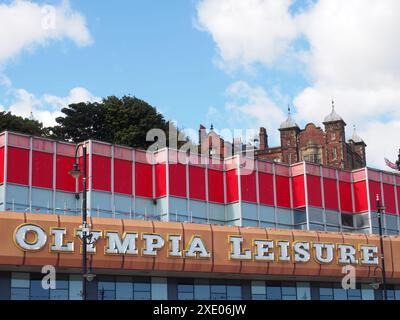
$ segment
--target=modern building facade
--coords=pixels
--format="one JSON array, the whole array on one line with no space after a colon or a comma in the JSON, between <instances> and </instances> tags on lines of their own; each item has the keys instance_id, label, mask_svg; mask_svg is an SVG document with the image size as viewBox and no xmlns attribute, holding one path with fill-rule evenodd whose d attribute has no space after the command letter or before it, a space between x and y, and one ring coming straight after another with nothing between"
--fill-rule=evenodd
<instances>
[{"instance_id":1,"label":"modern building facade","mask_svg":"<svg viewBox=\"0 0 400 320\"><path fill-rule=\"evenodd\" d=\"M400 241L399 235L400 193L400 175L364 167L350 171L304 162L288 165L281 163L250 159L240 155L224 159L166 149L150 152L94 141L86 141L88 168L88 211L95 244L90 249L90 266L96 277L89 285L89 298L94 299L380 299L382 291L373 289L370 284L380 278L375 198L377 194L385 205L384 226L390 298L400 298ZM0 235L0 299L79 299L81 290L79 236L81 197L77 199L76 194L82 191L82 183L68 175L73 165L76 145L8 132L0 134ZM45 290L41 287L41 268L44 264L57 267L57 289ZM357 272L357 288L350 290L341 289L342 266L353 264ZM84 156L79 153L80 164Z\"/></svg>"}]
</instances>

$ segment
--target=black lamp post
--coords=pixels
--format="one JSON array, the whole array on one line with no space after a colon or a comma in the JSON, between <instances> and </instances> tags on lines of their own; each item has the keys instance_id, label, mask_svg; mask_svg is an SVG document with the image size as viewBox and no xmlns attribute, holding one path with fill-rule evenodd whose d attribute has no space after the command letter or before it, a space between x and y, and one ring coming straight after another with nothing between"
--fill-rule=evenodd
<instances>
[{"instance_id":1,"label":"black lamp post","mask_svg":"<svg viewBox=\"0 0 400 320\"><path fill-rule=\"evenodd\" d=\"M384 212L385 208L385 207L381 205L379 196L377 193L376 198L377 215L379 229L380 245L381 254L382 268L382 278L383 292L383 296L384 300L387 300L387 296L386 277L386 271L385 267L384 250L383 238L382 225L382 213Z\"/></svg>"},{"instance_id":2,"label":"black lamp post","mask_svg":"<svg viewBox=\"0 0 400 320\"><path fill-rule=\"evenodd\" d=\"M82 207L82 224L81 228L82 232L82 295L83 300L87 300L87 282L93 279L94 275L88 273L87 262L87 245L90 245L92 242L92 236L90 233L90 228L87 222L87 162L86 158L87 148L85 144L79 144L76 146L75 157L75 161L72 169L69 173L78 181L81 174L83 175L83 187L82 194L83 192ZM81 146L83 150L83 172L80 171L78 159L78 151ZM76 193L76 199L79 200L79 193Z\"/></svg>"}]
</instances>

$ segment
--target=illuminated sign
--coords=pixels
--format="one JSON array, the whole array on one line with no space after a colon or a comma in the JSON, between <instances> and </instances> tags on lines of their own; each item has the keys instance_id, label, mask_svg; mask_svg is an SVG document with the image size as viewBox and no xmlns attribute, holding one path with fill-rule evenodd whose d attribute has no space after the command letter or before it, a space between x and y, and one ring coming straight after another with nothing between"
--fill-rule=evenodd
<instances>
[{"instance_id":1,"label":"illuminated sign","mask_svg":"<svg viewBox=\"0 0 400 320\"><path fill-rule=\"evenodd\" d=\"M371 245L356 245L340 243L330 243L302 241L293 241L266 239L247 239L251 245L244 245L245 237L241 235L228 235L226 249L230 260L278 263L288 262L297 263L307 263L314 260L320 264L347 264L371 266L379 265L378 252L378 247ZM87 246L87 253L96 254L98 239L104 239L104 255L116 255L133 256L156 257L161 249L167 248L167 256L173 258L195 258L212 259L212 253L201 236L195 235L185 240L181 234L169 234L165 236L154 233L128 231L121 234L115 231L91 230L92 243ZM42 250L48 245L51 253L73 253L77 251L77 243L82 248L82 230L74 229L74 240L66 240L68 230L64 228L50 228L48 234L41 226L34 224L24 224L17 227L14 233L14 242L19 249L30 252L36 252Z\"/></svg>"}]
</instances>

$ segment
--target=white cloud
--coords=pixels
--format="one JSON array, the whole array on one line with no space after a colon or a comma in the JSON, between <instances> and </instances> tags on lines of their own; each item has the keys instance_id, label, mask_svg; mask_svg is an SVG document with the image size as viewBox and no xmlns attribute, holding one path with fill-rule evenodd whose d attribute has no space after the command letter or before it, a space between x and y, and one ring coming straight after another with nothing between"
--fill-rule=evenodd
<instances>
[{"instance_id":1,"label":"white cloud","mask_svg":"<svg viewBox=\"0 0 400 320\"><path fill-rule=\"evenodd\" d=\"M37 97L24 89L11 89L12 103L8 108L3 108L15 115L21 116L25 118L29 118L32 112L34 119L42 122L44 126L53 126L57 124L55 120L58 117L63 116L61 109L73 103L84 102L89 102L100 101L100 98L93 96L86 88L77 87L70 90L69 95L65 97L62 97L46 94L41 97Z\"/></svg>"},{"instance_id":2,"label":"white cloud","mask_svg":"<svg viewBox=\"0 0 400 320\"><path fill-rule=\"evenodd\" d=\"M309 80L309 85L295 97L294 102L297 109L296 119L306 122L322 122L323 117L330 112L330 99L335 99L338 112L348 124L357 124L359 132L368 144L367 158L370 165L382 167L384 154L396 153L399 146L398 137L400 118L400 41L400 0L319 0L294 15L289 12L290 5L295 1L253 0L249 1L221 0L202 0L198 7L198 20L201 26L211 34L219 51L220 58L227 64L248 68L250 64L263 63L267 68L276 67L281 59L289 55L297 58L297 65L305 66L306 76ZM246 109L252 114L261 118L269 118L272 114L266 115L264 109L250 107ZM308 47L300 49L293 53L295 40L303 39L308 43ZM275 128L280 124L277 120L272 124Z\"/></svg>"},{"instance_id":3,"label":"white cloud","mask_svg":"<svg viewBox=\"0 0 400 320\"><path fill-rule=\"evenodd\" d=\"M15 0L8 4L0 4L0 19L2 26L0 29L0 65L19 54L24 49L32 50L39 46L45 46L51 41L67 38L71 40L76 44L82 46L90 44L92 40L89 30L87 28L84 16L70 8L69 1L65 0L60 4L56 6L40 5L30 1L24 0Z\"/></svg>"},{"instance_id":4,"label":"white cloud","mask_svg":"<svg viewBox=\"0 0 400 320\"><path fill-rule=\"evenodd\" d=\"M237 124L239 128L244 125L248 128L254 129L258 126L262 126L266 127L273 141L277 142L277 126L285 120L285 115L282 111L271 99L266 91L261 86L251 86L247 83L243 81L239 81L232 84L227 90L228 101L225 106L228 116L233 125Z\"/></svg>"},{"instance_id":5,"label":"white cloud","mask_svg":"<svg viewBox=\"0 0 400 320\"><path fill-rule=\"evenodd\" d=\"M215 0L204 0L199 3L197 9L198 17L197 21L200 28L209 32L212 36L217 46L220 57L225 64L229 66L242 65L249 65L258 61L270 65L276 61L276 59L287 52L290 45L291 40L295 39L297 33L294 22L288 12L288 9L292 2L292 0Z\"/></svg>"}]
</instances>

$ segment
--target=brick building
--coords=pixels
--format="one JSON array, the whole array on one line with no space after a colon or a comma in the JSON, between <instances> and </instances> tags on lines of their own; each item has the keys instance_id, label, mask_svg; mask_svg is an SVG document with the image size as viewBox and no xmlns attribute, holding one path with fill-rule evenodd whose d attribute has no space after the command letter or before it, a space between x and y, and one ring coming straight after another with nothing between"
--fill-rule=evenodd
<instances>
[{"instance_id":1,"label":"brick building","mask_svg":"<svg viewBox=\"0 0 400 320\"><path fill-rule=\"evenodd\" d=\"M365 151L366 145L362 138L359 137L355 128L352 136L347 142L345 132L346 122L336 113L334 103L332 103L332 110L330 114L324 118L324 130L312 123L307 124L303 130L293 120L289 109L288 117L286 121L282 123L279 130L280 134L281 145L277 147L268 147L268 136L265 128L260 128L259 139L259 148L256 152L257 158L290 164L305 161L345 169L358 169L366 166L366 155Z\"/></svg>"},{"instance_id":2,"label":"brick building","mask_svg":"<svg viewBox=\"0 0 400 320\"><path fill-rule=\"evenodd\" d=\"M289 108L288 118L281 125L279 129L280 133L280 146L270 147L268 141L268 134L266 129L262 127L260 128L258 140L253 144L244 145L239 139L234 139L233 143L225 141L215 132L212 125L209 133L202 124L199 131L199 139L200 143L199 150L201 154L206 154L221 157L221 158L234 155L241 152L249 148L255 148L255 155L257 159L279 162L287 164L292 164L303 161L321 164L327 166L344 169L358 169L366 166L365 142L358 135L355 128L352 137L346 141L345 128L347 123L336 113L334 103L332 103L332 110L330 114L324 118L324 129L312 123L307 124L304 129L300 129L293 119Z\"/></svg>"}]
</instances>

